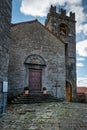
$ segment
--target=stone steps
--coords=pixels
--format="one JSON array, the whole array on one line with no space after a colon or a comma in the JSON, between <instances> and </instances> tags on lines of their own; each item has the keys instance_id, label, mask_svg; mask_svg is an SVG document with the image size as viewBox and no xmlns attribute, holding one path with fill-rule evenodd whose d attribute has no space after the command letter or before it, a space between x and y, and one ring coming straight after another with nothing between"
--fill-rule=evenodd
<instances>
[{"instance_id":1,"label":"stone steps","mask_svg":"<svg viewBox=\"0 0 87 130\"><path fill-rule=\"evenodd\" d=\"M39 103L52 102L56 102L61 101L56 97L55 97L50 94L34 93L29 93L31 94L22 94L22 95L15 98L8 103L13 104L26 104L35 103Z\"/></svg>"}]
</instances>

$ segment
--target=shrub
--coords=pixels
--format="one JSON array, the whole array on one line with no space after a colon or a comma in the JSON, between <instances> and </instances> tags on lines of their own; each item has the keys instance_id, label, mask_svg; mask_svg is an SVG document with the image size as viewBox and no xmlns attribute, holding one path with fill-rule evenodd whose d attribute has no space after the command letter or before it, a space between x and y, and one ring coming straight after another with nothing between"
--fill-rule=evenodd
<instances>
[{"instance_id":1,"label":"shrub","mask_svg":"<svg viewBox=\"0 0 87 130\"><path fill-rule=\"evenodd\" d=\"M47 90L46 87L43 87L43 90Z\"/></svg>"},{"instance_id":2,"label":"shrub","mask_svg":"<svg viewBox=\"0 0 87 130\"><path fill-rule=\"evenodd\" d=\"M29 88L30 87L26 86L25 85L24 90L29 90Z\"/></svg>"}]
</instances>

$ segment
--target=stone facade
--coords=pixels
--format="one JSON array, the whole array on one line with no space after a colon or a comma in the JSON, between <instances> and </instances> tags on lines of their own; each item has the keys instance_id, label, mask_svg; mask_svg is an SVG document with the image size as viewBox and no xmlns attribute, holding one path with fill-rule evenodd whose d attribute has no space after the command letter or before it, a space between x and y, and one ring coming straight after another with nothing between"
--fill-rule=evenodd
<instances>
[{"instance_id":1,"label":"stone facade","mask_svg":"<svg viewBox=\"0 0 87 130\"><path fill-rule=\"evenodd\" d=\"M12 25L11 32L11 41L10 52L9 71L9 96L16 96L14 95L19 94L24 91L23 90L24 86L29 85L29 69L38 69L42 70L42 76L41 91L43 87L46 87L48 92L60 98L65 98L65 80L66 82L65 75L65 44L42 25L36 20L35 21L22 23ZM56 81L58 84L57 92L56 90Z\"/></svg>"},{"instance_id":2,"label":"stone facade","mask_svg":"<svg viewBox=\"0 0 87 130\"><path fill-rule=\"evenodd\" d=\"M56 11L56 7L51 6L50 11L47 16L46 22L45 23L46 27L50 30L57 36L65 42L63 43L66 43L65 49L66 65L66 79L67 83L66 84L68 83L69 84L72 86L72 97L75 97L76 91L76 38L75 23L76 23L75 18L75 13L70 12L70 16L66 16L66 10L61 9L58 14Z\"/></svg>"},{"instance_id":3,"label":"stone facade","mask_svg":"<svg viewBox=\"0 0 87 130\"><path fill-rule=\"evenodd\" d=\"M76 24L75 18L75 14L71 12L70 11L70 16L66 16L66 10L61 9L59 13L56 12L56 7L51 6L50 11L47 16L46 23L45 21L45 26L41 25L37 20L34 21L21 23L12 25L11 32L11 41L10 52L9 73L9 95L8 93L9 98L13 96L17 95L23 92L24 86L29 86L31 90L30 86L35 87L37 83L33 84L32 82L36 82L34 81L38 78L33 76L34 75L41 75L41 78L39 78L40 82L40 89L38 90L42 91L42 87L46 87L48 92L59 98L67 99L69 101L73 98L75 98L76 92L76 41L75 22ZM38 72L36 71L41 70Z\"/></svg>"},{"instance_id":4,"label":"stone facade","mask_svg":"<svg viewBox=\"0 0 87 130\"><path fill-rule=\"evenodd\" d=\"M69 96L69 100L75 97L76 89L76 42L75 21L75 14L71 12L70 11L70 16L66 16L66 11L62 9L61 9L59 13L56 12L56 7L51 6L50 11L47 16L46 23L45 21L45 26L41 25L37 20L34 21L21 23L12 25L11 32L11 45L10 42L10 35L11 13L11 0L1 0L0 3L0 19L1 17L0 24L0 61L1 59L0 66L0 113L2 112L3 102L3 96L5 96L5 101L6 99L6 95L3 95L3 83L4 81L9 82L9 86L8 97L10 98L19 94L22 93L25 86L31 86L30 77L37 74L41 76L40 79L40 86L39 90L42 91L42 88L45 87L47 88L47 92L52 94L57 97L65 99L68 94ZM8 67L8 63L9 65L9 70ZM36 78L37 81L37 77L33 77ZM32 77L32 81L34 81ZM39 81L39 76L38 79Z\"/></svg>"},{"instance_id":5,"label":"stone facade","mask_svg":"<svg viewBox=\"0 0 87 130\"><path fill-rule=\"evenodd\" d=\"M0 113L2 112L3 102L3 91L2 93L3 85L3 81L8 81L8 71L9 55L9 50L10 38L10 34L11 18L11 0L0 0Z\"/></svg>"}]
</instances>

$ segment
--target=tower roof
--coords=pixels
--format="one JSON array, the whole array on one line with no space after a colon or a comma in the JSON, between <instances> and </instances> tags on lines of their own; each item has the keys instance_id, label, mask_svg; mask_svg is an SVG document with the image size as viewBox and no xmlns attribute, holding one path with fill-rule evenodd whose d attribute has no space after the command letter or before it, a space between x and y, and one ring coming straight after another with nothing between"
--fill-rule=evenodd
<instances>
[{"instance_id":1,"label":"tower roof","mask_svg":"<svg viewBox=\"0 0 87 130\"><path fill-rule=\"evenodd\" d=\"M66 10L62 8L58 10L60 11L58 13L56 7L57 6L53 6L51 5L49 12L47 16L47 18L45 22L45 26L46 24L49 20L50 17L52 16L58 18L62 19L60 18L65 19L66 19L73 22L77 22L75 20L75 13L71 12L70 11L69 16L67 16L66 11Z\"/></svg>"}]
</instances>

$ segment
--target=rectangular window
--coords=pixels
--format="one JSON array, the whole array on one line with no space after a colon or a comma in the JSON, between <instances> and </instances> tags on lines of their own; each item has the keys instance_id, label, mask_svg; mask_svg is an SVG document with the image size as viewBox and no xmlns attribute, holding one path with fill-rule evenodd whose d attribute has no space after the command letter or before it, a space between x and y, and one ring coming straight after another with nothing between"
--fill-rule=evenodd
<instances>
[{"instance_id":1,"label":"rectangular window","mask_svg":"<svg viewBox=\"0 0 87 130\"><path fill-rule=\"evenodd\" d=\"M68 44L66 44L65 47L65 56L68 56Z\"/></svg>"}]
</instances>

